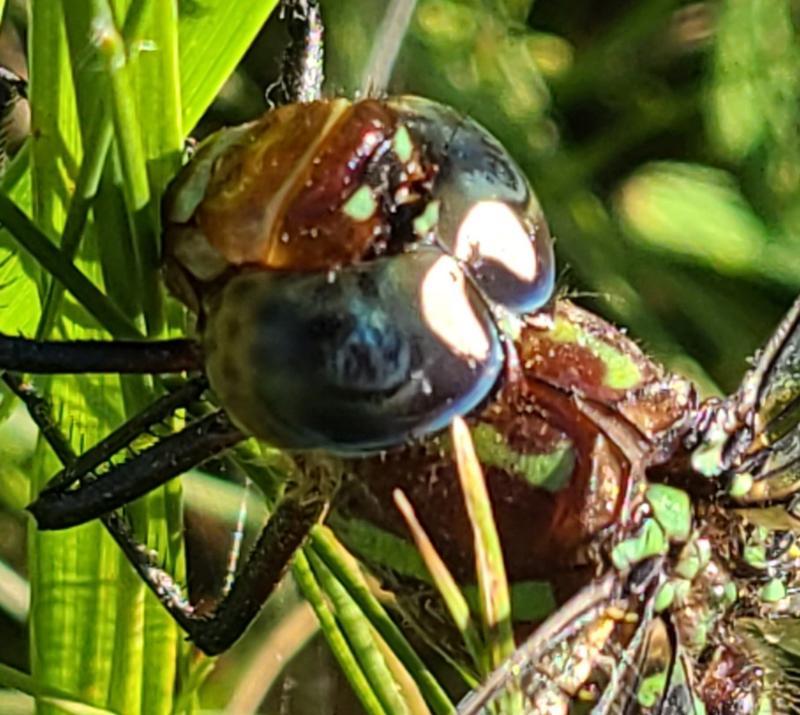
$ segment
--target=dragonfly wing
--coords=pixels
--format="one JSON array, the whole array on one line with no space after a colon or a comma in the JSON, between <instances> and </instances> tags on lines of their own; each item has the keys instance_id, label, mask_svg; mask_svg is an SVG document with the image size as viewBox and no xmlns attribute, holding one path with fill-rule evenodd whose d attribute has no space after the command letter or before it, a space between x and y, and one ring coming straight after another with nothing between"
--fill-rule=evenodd
<instances>
[{"instance_id":1,"label":"dragonfly wing","mask_svg":"<svg viewBox=\"0 0 800 715\"><path fill-rule=\"evenodd\" d=\"M744 407L749 407L748 397L753 400L754 428L757 433L766 435L775 440L796 429L800 419L800 299L793 306L757 358L754 366L743 382Z\"/></svg>"},{"instance_id":2,"label":"dragonfly wing","mask_svg":"<svg viewBox=\"0 0 800 715\"><path fill-rule=\"evenodd\" d=\"M800 489L800 298L793 306L756 358L752 368L745 377L738 392L718 413L725 418L728 440L722 455L722 467L753 479L754 486L737 495L738 499L747 503L786 499Z\"/></svg>"},{"instance_id":3,"label":"dragonfly wing","mask_svg":"<svg viewBox=\"0 0 800 715\"><path fill-rule=\"evenodd\" d=\"M491 711L491 706L500 698L514 691L523 692L530 703L535 702L537 686L543 681L548 681L549 677L543 672L538 670L538 666L556 653L560 654L574 637L599 619L615 601L614 594L616 587L614 579L609 576L584 588L544 622L515 652L507 661L487 677L481 685L464 698L458 708L459 715L478 715Z\"/></svg>"},{"instance_id":4,"label":"dragonfly wing","mask_svg":"<svg viewBox=\"0 0 800 715\"><path fill-rule=\"evenodd\" d=\"M545 622L508 660L462 701L457 712L461 715L480 715L504 711L506 703L510 712L538 713L548 715L583 713L594 715L701 715L704 711L694 686L692 668L668 619L654 614L652 594L640 594L616 574L609 575L580 592Z\"/></svg>"}]
</instances>

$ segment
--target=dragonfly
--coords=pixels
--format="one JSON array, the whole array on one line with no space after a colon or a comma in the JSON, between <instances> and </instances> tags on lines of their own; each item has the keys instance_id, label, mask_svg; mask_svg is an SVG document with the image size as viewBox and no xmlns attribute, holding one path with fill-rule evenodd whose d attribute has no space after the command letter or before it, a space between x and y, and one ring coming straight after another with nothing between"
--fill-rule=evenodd
<instances>
[{"instance_id":1,"label":"dragonfly","mask_svg":"<svg viewBox=\"0 0 800 715\"><path fill-rule=\"evenodd\" d=\"M39 399L13 372L197 373L82 455L72 454L47 419L39 424L66 465L30 507L41 529L62 529L100 517L142 577L198 647L211 655L231 647L269 596L295 551L324 514L341 539L380 576L433 641L464 660L421 569L377 558L369 543L387 536L402 554L404 528L390 496L399 485L408 494L440 550L463 583L470 579L472 553L453 478L452 451L441 431L457 415L466 416L489 481L516 602L519 632L535 631L513 659L464 702L465 712L476 711L516 686L524 692L534 713L589 707L603 713L638 707L644 712L723 712L732 700L753 711L791 699L791 683L760 644L776 640L775 619L793 617L792 455L794 321L790 315L737 395L723 402L699 403L687 381L667 375L616 329L563 299L555 299L552 245L541 208L521 172L496 140L473 121L435 102L413 97L321 101L321 19L315 2L287 3L294 34L284 79L272 95L280 106L253 123L222 132L203 144L173 183L165 201L164 271L171 291L196 317L200 341L44 343L5 335L0 344L5 381L38 415ZM212 611L197 612L120 516L119 508L189 468L234 447L250 434L297 454L302 476L292 483L229 592ZM141 450L133 442L180 408L194 416L185 429ZM201 397L211 395L222 407L193 412ZM284 167L297 166L290 202ZM114 456L130 448L134 456L119 463Z\"/></svg>"},{"instance_id":2,"label":"dragonfly","mask_svg":"<svg viewBox=\"0 0 800 715\"><path fill-rule=\"evenodd\" d=\"M41 530L59 530L100 518L136 570L197 647L210 656L226 650L244 633L280 580L291 559L326 512L351 463L445 429L454 416L467 413L488 397L515 360L509 325L546 310L554 288L555 271L552 242L538 202L524 175L498 141L475 121L435 101L411 96L350 100L322 97L323 23L319 5L311 0L288 0L282 5L291 35L280 81L268 91L274 107L255 121L219 131L200 144L167 189L163 204L163 272L168 289L192 314L198 336L165 340L45 341L7 335L0 337L0 363L6 385L23 400L64 466L27 507ZM121 508L191 468L232 449L251 436L297 455L297 466L240 573L214 606L197 609L152 552L138 541ZM97 373L191 375L86 452L75 455L35 391L16 374ZM179 410L189 415L184 429L149 442Z\"/></svg>"},{"instance_id":3,"label":"dragonfly","mask_svg":"<svg viewBox=\"0 0 800 715\"><path fill-rule=\"evenodd\" d=\"M797 458L800 351L800 301L795 304L758 356L736 392L726 399L698 400L691 382L666 372L615 327L564 299L557 302L550 328L528 326L516 342L522 370L483 411L467 417L478 458L485 472L510 584L514 627L522 642L517 651L462 702L459 713L503 713L502 703L513 693L524 696L524 712L564 715L568 713L791 713L798 709L797 663L799 490ZM364 460L332 520L342 541L377 573L415 623L460 664L471 661L421 561L401 539L407 526L392 505L391 492L400 489L407 495L435 548L465 590L476 586L473 535L448 437L440 437L379 460ZM376 550L372 544L395 541L394 549Z\"/></svg>"}]
</instances>

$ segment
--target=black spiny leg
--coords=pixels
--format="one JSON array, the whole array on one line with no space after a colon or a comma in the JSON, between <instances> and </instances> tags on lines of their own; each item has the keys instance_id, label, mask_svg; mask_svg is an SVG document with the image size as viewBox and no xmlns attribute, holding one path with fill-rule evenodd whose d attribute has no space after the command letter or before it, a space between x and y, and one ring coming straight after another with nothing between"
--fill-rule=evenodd
<instances>
[{"instance_id":1,"label":"black spiny leg","mask_svg":"<svg viewBox=\"0 0 800 715\"><path fill-rule=\"evenodd\" d=\"M227 592L210 611L196 612L172 577L157 564L154 553L142 548L117 512L102 518L105 524L136 570L176 621L188 634L191 641L206 654L215 655L228 649L244 632L278 584L288 567L293 555L303 544L310 530L322 516L331 495L320 492L312 493L290 492L280 501L250 552L244 565Z\"/></svg>"},{"instance_id":2,"label":"black spiny leg","mask_svg":"<svg viewBox=\"0 0 800 715\"><path fill-rule=\"evenodd\" d=\"M299 102L311 102L321 98L324 75L324 51L323 40L324 28L317 0L282 0L282 15L287 18L290 37L290 42L284 54L279 80L267 90L267 96L270 101L277 105Z\"/></svg>"},{"instance_id":3,"label":"black spiny leg","mask_svg":"<svg viewBox=\"0 0 800 715\"><path fill-rule=\"evenodd\" d=\"M42 530L62 529L80 524L108 513L155 489L188 469L201 463L240 442L245 437L228 419L224 412L216 411L188 425L179 432L162 438L151 446L136 453L132 445L138 437L173 415L175 411L196 401L206 387L205 378L196 378L173 392L162 397L81 456L76 458L51 416L47 402L13 374L5 373L2 379L24 402L45 437L65 464L65 469L55 477L28 508ZM116 465L111 460L124 449L136 455Z\"/></svg>"},{"instance_id":4,"label":"black spiny leg","mask_svg":"<svg viewBox=\"0 0 800 715\"><path fill-rule=\"evenodd\" d=\"M99 477L89 472L72 472L70 481L79 481L78 487L70 489L61 484L57 484L42 491L28 509L36 519L39 530L54 530L68 528L102 516L146 494L186 471L240 442L245 436L230 423L223 411L217 411L189 425L179 432L164 438L127 461L111 467Z\"/></svg>"},{"instance_id":5,"label":"black spiny leg","mask_svg":"<svg viewBox=\"0 0 800 715\"><path fill-rule=\"evenodd\" d=\"M251 551L241 572L213 609L198 613L185 596L181 588L159 563L155 554L135 538L129 526L117 511L109 511L105 493L110 490L116 493L115 481L136 483L141 478L152 487L157 486L147 472L151 467L159 470L158 485L219 452L221 441L230 440L229 447L243 436L232 428L223 413L215 412L120 465L113 466L95 481L81 482L90 475L77 469L79 464L96 465L111 456L108 452L122 444L127 445L135 438L133 426L145 427L172 413L177 405L194 401L204 386L203 380L193 381L159 401L108 437L82 457L77 457L58 428L46 401L14 375L6 373L2 379L25 403L32 417L65 466L64 470L31 507L38 517L45 513L62 526L74 520L54 506L72 498L71 494L93 494L82 520L91 518L88 513L102 514L100 518L142 579L198 647L209 655L224 651L240 637L283 576L295 552L303 543L313 525L320 519L331 497L332 485L327 479L310 480L311 489L291 489L278 505ZM200 433L198 425L220 425L221 432ZM138 494L145 491L137 487L125 486ZM184 456L190 453L192 462L187 465ZM80 485L74 489L68 488L76 479Z\"/></svg>"},{"instance_id":6,"label":"black spiny leg","mask_svg":"<svg viewBox=\"0 0 800 715\"><path fill-rule=\"evenodd\" d=\"M99 373L153 374L203 370L202 350L196 340L180 339L153 341L137 341L115 340L40 341L0 334L0 369L29 373L54 374Z\"/></svg>"},{"instance_id":7,"label":"black spiny leg","mask_svg":"<svg viewBox=\"0 0 800 715\"><path fill-rule=\"evenodd\" d=\"M180 408L187 407L199 399L208 386L207 378L203 376L191 379L174 390L156 400L94 446L76 458L73 463L51 479L44 489L48 491L57 487L67 488L86 475L91 473L114 455L129 447L134 440L145 432L149 432L170 417ZM37 397L37 404L47 404L45 400ZM10 379L18 382L18 378L11 375ZM31 387L28 392L35 395Z\"/></svg>"}]
</instances>

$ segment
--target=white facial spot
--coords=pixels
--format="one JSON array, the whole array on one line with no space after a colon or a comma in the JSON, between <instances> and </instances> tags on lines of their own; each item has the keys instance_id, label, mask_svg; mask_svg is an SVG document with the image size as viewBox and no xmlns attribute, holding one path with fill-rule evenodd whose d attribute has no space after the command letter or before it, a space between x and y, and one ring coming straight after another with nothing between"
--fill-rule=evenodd
<instances>
[{"instance_id":1,"label":"white facial spot","mask_svg":"<svg viewBox=\"0 0 800 715\"><path fill-rule=\"evenodd\" d=\"M467 262L476 257L491 260L500 265L522 281L532 282L536 276L537 266L536 255L531 235L512 209L505 203L493 200L480 201L470 209L459 228L455 244L455 255L460 259Z\"/></svg>"},{"instance_id":2,"label":"white facial spot","mask_svg":"<svg viewBox=\"0 0 800 715\"><path fill-rule=\"evenodd\" d=\"M465 278L457 262L449 256L442 256L433 265L423 279L420 290L422 313L428 325L437 337L456 353L475 360L483 360L488 357L490 350L490 339L477 317L466 291Z\"/></svg>"}]
</instances>

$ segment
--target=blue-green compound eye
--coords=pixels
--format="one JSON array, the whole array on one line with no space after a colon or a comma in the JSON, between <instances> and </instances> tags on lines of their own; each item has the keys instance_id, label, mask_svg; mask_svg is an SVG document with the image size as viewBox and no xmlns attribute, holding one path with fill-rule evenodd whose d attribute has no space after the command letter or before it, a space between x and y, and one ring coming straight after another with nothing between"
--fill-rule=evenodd
<instances>
[{"instance_id":1,"label":"blue-green compound eye","mask_svg":"<svg viewBox=\"0 0 800 715\"><path fill-rule=\"evenodd\" d=\"M490 312L453 258L433 247L323 273L256 271L233 278L209 304L204 339L210 383L231 416L248 432L280 447L291 449L323 449L344 455L378 450L446 427L455 415L466 413L483 400L495 384L503 365L502 345Z\"/></svg>"},{"instance_id":2,"label":"blue-green compound eye","mask_svg":"<svg viewBox=\"0 0 800 715\"><path fill-rule=\"evenodd\" d=\"M415 224L415 232L421 240L427 234L461 262L489 300L517 313L532 313L550 300L554 288L555 264L551 237L541 208L523 173L499 142L476 122L446 106L419 97L397 97L388 102L398 113L414 141L424 147L428 159L437 165L437 172L430 202Z\"/></svg>"}]
</instances>

